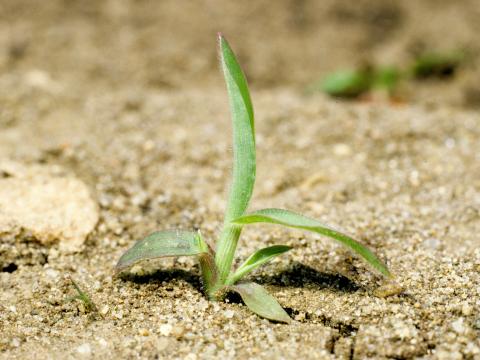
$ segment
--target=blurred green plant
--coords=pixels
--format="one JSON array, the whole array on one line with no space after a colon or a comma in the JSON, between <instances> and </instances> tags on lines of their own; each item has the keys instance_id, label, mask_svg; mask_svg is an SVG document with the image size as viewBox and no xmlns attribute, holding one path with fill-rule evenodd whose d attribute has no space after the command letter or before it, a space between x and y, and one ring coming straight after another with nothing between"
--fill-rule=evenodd
<instances>
[{"instance_id":1,"label":"blurred green plant","mask_svg":"<svg viewBox=\"0 0 480 360\"><path fill-rule=\"evenodd\" d=\"M356 98L369 92L375 89L383 90L392 95L401 81L412 77L417 79L446 77L452 75L464 61L466 57L463 51L452 51L443 53L437 52L424 53L416 57L413 63L408 69L403 71L396 67L392 66L377 67L372 65L360 67L356 69L348 69L333 72L329 74L319 83L315 84L309 88L310 92L320 90L334 97L347 98Z\"/></svg>"},{"instance_id":2,"label":"blurred green plant","mask_svg":"<svg viewBox=\"0 0 480 360\"><path fill-rule=\"evenodd\" d=\"M458 68L465 59L465 54L461 51L452 51L443 53L437 52L427 52L420 55L416 58L410 70L412 75L417 78L442 77L447 77L453 75Z\"/></svg>"},{"instance_id":3,"label":"blurred green plant","mask_svg":"<svg viewBox=\"0 0 480 360\"><path fill-rule=\"evenodd\" d=\"M288 323L291 319L274 297L269 294L262 286L253 282L242 281L247 274L276 257L290 250L291 246L279 245L267 247L257 251L249 257L233 272L232 265L240 235L244 226L257 223L265 223L281 225L288 227L310 231L336 240L360 256L375 269L388 278L392 276L386 266L368 249L349 236L329 226L299 214L287 210L277 209L265 209L250 213L246 212L254 187L256 168L255 133L254 114L246 79L231 48L223 36L219 34L219 45L220 61L226 84L232 118L233 132L233 180L228 197L223 227L214 251L198 232L178 230L156 232L139 241L122 255L116 267L118 273L139 262L150 259L171 256L196 256L199 262L206 294L210 300L221 300L228 292L233 291L238 293L250 310L263 317L271 320Z\"/></svg>"},{"instance_id":4,"label":"blurred green plant","mask_svg":"<svg viewBox=\"0 0 480 360\"><path fill-rule=\"evenodd\" d=\"M374 89L380 89L392 93L395 89L402 77L401 72L395 67L380 67L379 68L367 67L360 69L350 69L334 72L326 76L320 85L322 91L334 97L355 98Z\"/></svg>"},{"instance_id":5,"label":"blurred green plant","mask_svg":"<svg viewBox=\"0 0 480 360\"><path fill-rule=\"evenodd\" d=\"M373 78L371 68L366 69L357 69L359 70L350 69L334 72L330 74L324 79L320 85L322 90L329 95L337 97L356 97L370 90Z\"/></svg>"}]
</instances>

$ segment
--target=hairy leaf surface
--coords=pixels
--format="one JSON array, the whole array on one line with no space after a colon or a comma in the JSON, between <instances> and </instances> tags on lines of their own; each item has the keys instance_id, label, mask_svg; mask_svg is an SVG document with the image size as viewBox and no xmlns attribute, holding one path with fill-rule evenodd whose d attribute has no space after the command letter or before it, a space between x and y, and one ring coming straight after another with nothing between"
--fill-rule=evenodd
<instances>
[{"instance_id":1,"label":"hairy leaf surface","mask_svg":"<svg viewBox=\"0 0 480 360\"><path fill-rule=\"evenodd\" d=\"M338 241L352 250L363 258L374 268L384 275L390 277L391 275L386 266L367 248L349 236L327 225L321 223L315 220L290 211L279 209L264 209L240 217L232 221L234 224L243 225L255 223L267 223L283 225L289 227L311 231L334 239Z\"/></svg>"},{"instance_id":2,"label":"hairy leaf surface","mask_svg":"<svg viewBox=\"0 0 480 360\"><path fill-rule=\"evenodd\" d=\"M246 80L242 70L236 59L235 55L224 37L219 35L220 57L221 65L224 75L229 99L233 128L233 152L234 156L233 173L233 182L230 191L225 218L227 222L243 214L247 207L253 190L256 169L255 158L254 113Z\"/></svg>"},{"instance_id":3,"label":"hairy leaf surface","mask_svg":"<svg viewBox=\"0 0 480 360\"><path fill-rule=\"evenodd\" d=\"M244 282L246 283L241 283L228 287L239 294L247 307L255 313L267 319L281 322L290 323L291 319L275 298L266 291L261 285L251 282Z\"/></svg>"},{"instance_id":4,"label":"hairy leaf surface","mask_svg":"<svg viewBox=\"0 0 480 360\"><path fill-rule=\"evenodd\" d=\"M116 265L117 272L121 271L143 260L165 257L178 256L190 256L208 253L208 248L197 232L174 230L172 231L162 231L156 232L139 241L131 248L125 252Z\"/></svg>"},{"instance_id":5,"label":"hairy leaf surface","mask_svg":"<svg viewBox=\"0 0 480 360\"><path fill-rule=\"evenodd\" d=\"M256 166L254 122L253 109L245 77L231 48L223 36L219 34L219 49L221 66L225 79L228 95L232 120L233 136L233 178L228 197L225 214L224 225L217 247L216 262L219 272L221 282L225 281L230 270L241 229L232 225L230 221L244 214L252 194L255 180Z\"/></svg>"}]
</instances>

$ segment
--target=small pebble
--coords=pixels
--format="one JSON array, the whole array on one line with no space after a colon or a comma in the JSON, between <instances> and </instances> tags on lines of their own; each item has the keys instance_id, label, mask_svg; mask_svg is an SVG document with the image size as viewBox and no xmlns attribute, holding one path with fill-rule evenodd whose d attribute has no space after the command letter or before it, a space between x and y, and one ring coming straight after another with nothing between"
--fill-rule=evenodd
<instances>
[{"instance_id":1,"label":"small pebble","mask_svg":"<svg viewBox=\"0 0 480 360\"><path fill-rule=\"evenodd\" d=\"M185 331L184 327L180 326L174 326L171 331L171 335L172 335L177 338L181 338Z\"/></svg>"},{"instance_id":2,"label":"small pebble","mask_svg":"<svg viewBox=\"0 0 480 360\"><path fill-rule=\"evenodd\" d=\"M230 319L234 317L235 313L233 310L228 310L224 311L224 317L228 319Z\"/></svg>"},{"instance_id":3,"label":"small pebble","mask_svg":"<svg viewBox=\"0 0 480 360\"><path fill-rule=\"evenodd\" d=\"M101 315L105 316L108 313L109 309L108 305L104 305L100 310L101 311L99 311Z\"/></svg>"},{"instance_id":4,"label":"small pebble","mask_svg":"<svg viewBox=\"0 0 480 360\"><path fill-rule=\"evenodd\" d=\"M139 334L142 336L148 336L150 334L148 329L142 328L140 329L139 330Z\"/></svg>"},{"instance_id":5,"label":"small pebble","mask_svg":"<svg viewBox=\"0 0 480 360\"><path fill-rule=\"evenodd\" d=\"M101 338L99 338L98 341L99 345L104 348L108 347L108 343L105 339Z\"/></svg>"},{"instance_id":6,"label":"small pebble","mask_svg":"<svg viewBox=\"0 0 480 360\"><path fill-rule=\"evenodd\" d=\"M82 355L90 355L91 353L91 346L87 343L85 343L77 347L77 352Z\"/></svg>"},{"instance_id":7,"label":"small pebble","mask_svg":"<svg viewBox=\"0 0 480 360\"><path fill-rule=\"evenodd\" d=\"M465 332L465 328L463 318L460 318L458 319L452 323L452 326L453 330L459 334L463 334Z\"/></svg>"},{"instance_id":8,"label":"small pebble","mask_svg":"<svg viewBox=\"0 0 480 360\"><path fill-rule=\"evenodd\" d=\"M21 343L21 342L18 338L14 338L13 340L12 338L11 345L14 347L19 347Z\"/></svg>"},{"instance_id":9,"label":"small pebble","mask_svg":"<svg viewBox=\"0 0 480 360\"><path fill-rule=\"evenodd\" d=\"M381 298L384 298L401 294L404 290L402 286L401 286L397 283L393 281L391 281L381 286L374 290L374 295Z\"/></svg>"},{"instance_id":10,"label":"small pebble","mask_svg":"<svg viewBox=\"0 0 480 360\"><path fill-rule=\"evenodd\" d=\"M169 324L162 324L159 328L160 334L164 336L169 336L171 334L173 326Z\"/></svg>"},{"instance_id":11,"label":"small pebble","mask_svg":"<svg viewBox=\"0 0 480 360\"><path fill-rule=\"evenodd\" d=\"M468 304L464 304L462 307L462 314L465 316L469 316L471 315L473 311L473 307Z\"/></svg>"}]
</instances>

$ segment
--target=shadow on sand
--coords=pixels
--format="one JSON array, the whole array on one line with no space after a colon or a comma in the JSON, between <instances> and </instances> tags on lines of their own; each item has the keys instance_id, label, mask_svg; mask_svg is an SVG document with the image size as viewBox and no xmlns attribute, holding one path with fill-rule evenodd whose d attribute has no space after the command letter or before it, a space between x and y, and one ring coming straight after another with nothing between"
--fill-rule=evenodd
<instances>
[{"instance_id":1,"label":"shadow on sand","mask_svg":"<svg viewBox=\"0 0 480 360\"><path fill-rule=\"evenodd\" d=\"M362 287L341 274L327 273L321 272L311 267L295 261L291 266L277 273L271 275L255 276L250 279L263 285L270 285L282 287L289 287L300 288L304 287L318 289L328 289L341 292L351 293L358 290ZM121 279L138 284L170 282L174 280L182 280L188 283L194 288L199 291L203 291L201 278L198 274L198 269L192 269L192 271L188 271L180 269L171 268L154 271L156 272L143 275L137 275L125 273L120 276ZM237 296L234 295L226 297L233 302L237 302Z\"/></svg>"},{"instance_id":2,"label":"shadow on sand","mask_svg":"<svg viewBox=\"0 0 480 360\"><path fill-rule=\"evenodd\" d=\"M279 286L292 287L298 288L305 287L319 289L329 289L337 291L351 293L358 290L362 287L348 278L340 274L321 272L311 267L295 261L292 265L280 272L272 275L258 276L253 279L260 284Z\"/></svg>"},{"instance_id":3,"label":"shadow on sand","mask_svg":"<svg viewBox=\"0 0 480 360\"><path fill-rule=\"evenodd\" d=\"M143 275L139 275L128 273L124 273L119 276L122 280L128 281L137 284L145 284L169 282L176 280L184 281L200 292L203 292L201 277L197 274L195 270L187 271L182 269L168 268L166 269L159 269L154 272Z\"/></svg>"}]
</instances>

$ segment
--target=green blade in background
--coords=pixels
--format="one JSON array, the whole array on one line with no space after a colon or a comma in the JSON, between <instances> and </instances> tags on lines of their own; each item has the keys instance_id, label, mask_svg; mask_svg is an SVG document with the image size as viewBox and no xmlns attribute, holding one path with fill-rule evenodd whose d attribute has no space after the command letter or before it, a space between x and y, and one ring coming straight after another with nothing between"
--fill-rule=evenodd
<instances>
[{"instance_id":1,"label":"green blade in background","mask_svg":"<svg viewBox=\"0 0 480 360\"><path fill-rule=\"evenodd\" d=\"M134 246L125 252L119 260L116 266L116 271L119 272L143 260L173 256L189 256L202 254L208 252L206 245L202 240L198 233L187 231L171 230L173 231L161 231L153 233L140 241L136 242Z\"/></svg>"},{"instance_id":2,"label":"green blade in background","mask_svg":"<svg viewBox=\"0 0 480 360\"><path fill-rule=\"evenodd\" d=\"M265 248L261 249L252 254L235 272L230 278L227 284L234 284L246 275L255 269L271 260L275 257L280 255L292 249L290 246L282 245L275 245Z\"/></svg>"},{"instance_id":3,"label":"green blade in background","mask_svg":"<svg viewBox=\"0 0 480 360\"><path fill-rule=\"evenodd\" d=\"M341 97L357 97L370 89L372 80L371 71L369 70L342 70L344 71L339 71L329 74L321 83L321 89L326 93L332 96Z\"/></svg>"},{"instance_id":4,"label":"green blade in background","mask_svg":"<svg viewBox=\"0 0 480 360\"><path fill-rule=\"evenodd\" d=\"M266 291L261 285L251 282L244 283L241 283L228 287L232 290L238 293L247 307L252 311L260 316L270 320L287 323L291 323L291 319L275 298Z\"/></svg>"},{"instance_id":5,"label":"green blade in background","mask_svg":"<svg viewBox=\"0 0 480 360\"><path fill-rule=\"evenodd\" d=\"M240 217L232 221L234 224L243 225L255 223L267 223L283 225L289 227L311 231L334 239L338 241L352 250L364 259L374 268L387 277L391 277L390 272L380 259L367 248L349 236L338 231L331 227L321 223L315 220L290 211L279 209L264 209Z\"/></svg>"},{"instance_id":6,"label":"green blade in background","mask_svg":"<svg viewBox=\"0 0 480 360\"><path fill-rule=\"evenodd\" d=\"M417 78L442 77L453 75L458 68L465 60L465 54L461 50L441 53L435 52L425 53L417 57L417 58L412 66L410 71L413 76Z\"/></svg>"}]
</instances>

